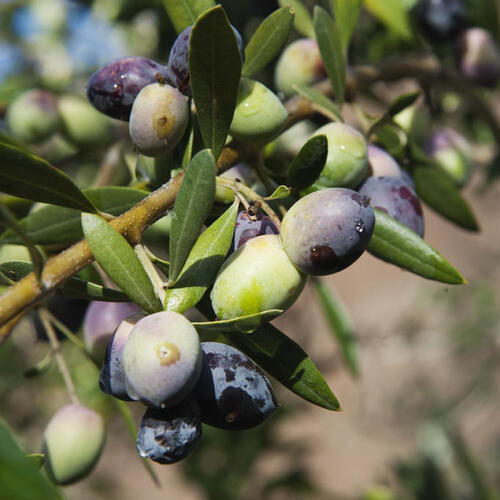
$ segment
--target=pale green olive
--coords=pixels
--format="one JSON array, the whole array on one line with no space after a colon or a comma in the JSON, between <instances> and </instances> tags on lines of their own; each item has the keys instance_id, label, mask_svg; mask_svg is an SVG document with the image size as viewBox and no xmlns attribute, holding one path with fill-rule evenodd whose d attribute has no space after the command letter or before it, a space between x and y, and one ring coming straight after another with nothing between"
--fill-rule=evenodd
<instances>
[{"instance_id":1,"label":"pale green olive","mask_svg":"<svg viewBox=\"0 0 500 500\"><path fill-rule=\"evenodd\" d=\"M37 89L33 89L19 95L8 107L7 111L6 120L9 129L19 140L29 143L36 143L47 139L56 132L60 124L60 118L58 110L56 98L49 92Z\"/></svg>"},{"instance_id":2,"label":"pale green olive","mask_svg":"<svg viewBox=\"0 0 500 500\"><path fill-rule=\"evenodd\" d=\"M105 441L105 425L101 416L90 408L77 404L72 404L63 407L54 415L45 429L43 449L46 456L45 463L48 474L55 483L63 485L73 483L88 474L98 461Z\"/></svg>"},{"instance_id":3,"label":"pale green olive","mask_svg":"<svg viewBox=\"0 0 500 500\"><path fill-rule=\"evenodd\" d=\"M199 337L195 328L185 317L176 312L162 311L145 317L137 322L127 338L122 357L122 363L125 376L127 391L131 398L155 407L163 407L174 406L187 396L197 381L201 370L202 354Z\"/></svg>"},{"instance_id":4,"label":"pale green olive","mask_svg":"<svg viewBox=\"0 0 500 500\"><path fill-rule=\"evenodd\" d=\"M130 116L129 125L130 135L138 150L145 155L154 157L173 150L182 138L188 126L190 113L189 114L188 98L175 88L167 84L154 83L144 87L135 99Z\"/></svg>"},{"instance_id":5,"label":"pale green olive","mask_svg":"<svg viewBox=\"0 0 500 500\"><path fill-rule=\"evenodd\" d=\"M217 316L221 319L228 319L253 314L272 309L286 309L293 304L301 292L307 279L292 263L283 248L278 235L270 234L256 237L249 240L227 259L219 272L211 293L212 306Z\"/></svg>"},{"instance_id":6,"label":"pale green olive","mask_svg":"<svg viewBox=\"0 0 500 500\"><path fill-rule=\"evenodd\" d=\"M366 176L368 171L367 150L367 144L363 135L358 131L352 127L341 123L332 123L322 126L312 136L323 135L327 136L328 146L328 153L325 165L317 183L324 187L339 187L356 188L363 180Z\"/></svg>"},{"instance_id":7,"label":"pale green olive","mask_svg":"<svg viewBox=\"0 0 500 500\"><path fill-rule=\"evenodd\" d=\"M251 142L266 142L275 138L282 130L288 116L287 111L277 96L270 90L260 82L247 78L242 78L240 82L236 106L230 128L230 133L233 137L242 141Z\"/></svg>"},{"instance_id":8,"label":"pale green olive","mask_svg":"<svg viewBox=\"0 0 500 500\"><path fill-rule=\"evenodd\" d=\"M86 146L103 145L107 143L111 137L111 122L109 118L99 112L89 103L84 99L77 96L69 95L65 95L60 98L59 103L59 109L63 123L63 130L68 139L74 144L82 147Z\"/></svg>"},{"instance_id":9,"label":"pale green olive","mask_svg":"<svg viewBox=\"0 0 500 500\"><path fill-rule=\"evenodd\" d=\"M277 63L275 70L275 82L276 88L287 96L293 95L296 91L293 87L294 84L309 85L325 75L326 73L317 42L314 39L308 38L293 41L282 53Z\"/></svg>"}]
</instances>

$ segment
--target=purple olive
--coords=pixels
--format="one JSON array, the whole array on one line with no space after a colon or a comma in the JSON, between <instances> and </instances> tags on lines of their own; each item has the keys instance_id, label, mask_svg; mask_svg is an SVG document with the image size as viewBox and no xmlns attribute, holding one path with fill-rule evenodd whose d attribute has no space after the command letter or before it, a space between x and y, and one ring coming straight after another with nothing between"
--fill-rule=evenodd
<instances>
[{"instance_id":1,"label":"purple olive","mask_svg":"<svg viewBox=\"0 0 500 500\"><path fill-rule=\"evenodd\" d=\"M92 105L101 112L111 117L128 122L134 100L142 89L148 84L160 82L168 82L168 73L166 67L149 59L142 57L125 57L116 60L102 67L91 76L87 85L87 96Z\"/></svg>"},{"instance_id":2,"label":"purple olive","mask_svg":"<svg viewBox=\"0 0 500 500\"><path fill-rule=\"evenodd\" d=\"M193 395L200 406L201 412L201 418L204 423L223 429L236 430L248 429L260 424L274 412L278 406L269 381L260 368L244 354L238 350L225 344L213 342L203 342L201 346L204 354L202 371L198 382L193 391Z\"/></svg>"},{"instance_id":3,"label":"purple olive","mask_svg":"<svg viewBox=\"0 0 500 500\"><path fill-rule=\"evenodd\" d=\"M350 189L344 188L329 188L311 193L302 198L292 206L283 219L280 235L286 252L295 266L305 273L315 275L323 275L330 274L343 270L357 260L366 249L374 229L375 219L373 210L369 205L369 200L365 197Z\"/></svg>"},{"instance_id":4,"label":"purple olive","mask_svg":"<svg viewBox=\"0 0 500 500\"><path fill-rule=\"evenodd\" d=\"M369 200L370 205L375 208L382 210L423 237L424 233L424 222L423 213L420 201L415 192L409 184L402 179L391 177L370 177L361 187L359 194Z\"/></svg>"}]
</instances>

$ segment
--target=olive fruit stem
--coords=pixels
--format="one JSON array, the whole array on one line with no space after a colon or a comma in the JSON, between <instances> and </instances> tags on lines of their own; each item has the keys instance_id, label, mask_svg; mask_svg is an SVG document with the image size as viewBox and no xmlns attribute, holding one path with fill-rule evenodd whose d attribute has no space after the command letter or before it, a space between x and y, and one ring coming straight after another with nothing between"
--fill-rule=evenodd
<instances>
[{"instance_id":1,"label":"olive fruit stem","mask_svg":"<svg viewBox=\"0 0 500 500\"><path fill-rule=\"evenodd\" d=\"M162 304L165 302L167 284L162 280L153 264L148 255L146 251L146 247L142 244L138 244L134 246L134 250L138 258L149 277L152 283L155 293L159 299Z\"/></svg>"},{"instance_id":2,"label":"olive fruit stem","mask_svg":"<svg viewBox=\"0 0 500 500\"><path fill-rule=\"evenodd\" d=\"M61 375L63 379L70 399L73 404L81 404L77 396L76 391L67 366L63 355L62 354L61 347L54 329L50 321L50 317L47 310L44 308L40 308L39 313L40 319L45 330L48 338Z\"/></svg>"},{"instance_id":3,"label":"olive fruit stem","mask_svg":"<svg viewBox=\"0 0 500 500\"><path fill-rule=\"evenodd\" d=\"M220 177L216 177L216 181L217 185L233 189L236 193L240 193L247 199L260 205L265 213L266 213L278 229L279 230L281 226L281 221L277 215L267 202L264 199L264 198L242 183L231 179Z\"/></svg>"}]
</instances>

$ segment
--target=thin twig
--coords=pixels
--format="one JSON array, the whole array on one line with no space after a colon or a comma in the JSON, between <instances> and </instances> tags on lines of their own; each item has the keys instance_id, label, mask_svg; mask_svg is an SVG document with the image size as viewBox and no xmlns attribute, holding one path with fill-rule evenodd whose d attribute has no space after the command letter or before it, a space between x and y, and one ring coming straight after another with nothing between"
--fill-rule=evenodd
<instances>
[{"instance_id":1,"label":"thin twig","mask_svg":"<svg viewBox=\"0 0 500 500\"><path fill-rule=\"evenodd\" d=\"M80 404L77 394L66 363L61 351L61 347L54 329L49 319L49 316L44 308L39 308L39 315L48 338L52 349L60 372L63 379L70 399L73 404Z\"/></svg>"},{"instance_id":2,"label":"thin twig","mask_svg":"<svg viewBox=\"0 0 500 500\"><path fill-rule=\"evenodd\" d=\"M150 279L153 285L154 290L161 303L164 304L165 299L166 295L166 283L162 280L153 264L150 259L145 249L144 245L138 244L134 246L134 250L139 260L144 268Z\"/></svg>"}]
</instances>

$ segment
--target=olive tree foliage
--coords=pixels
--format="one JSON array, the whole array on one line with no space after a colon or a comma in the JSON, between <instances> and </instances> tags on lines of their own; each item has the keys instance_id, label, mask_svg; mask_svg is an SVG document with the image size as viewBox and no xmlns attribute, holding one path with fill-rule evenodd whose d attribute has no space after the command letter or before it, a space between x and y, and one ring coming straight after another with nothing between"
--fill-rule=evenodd
<instances>
[{"instance_id":1,"label":"olive tree foliage","mask_svg":"<svg viewBox=\"0 0 500 500\"><path fill-rule=\"evenodd\" d=\"M162 342L158 369L176 362L177 337L161 333L161 339L140 340L146 324L163 324L165 332L190 308L198 309L198 319L185 327L200 339L188 348L193 363L180 399L193 396L202 410L189 408L194 440L200 437L202 423L218 422L219 416L204 416L202 387L207 368L201 362L213 340L236 348L268 388L263 372L304 400L334 412L341 405L307 352L270 322L288 309L306 286L312 286L341 351L347 370L358 376L356 334L349 313L323 276L351 266L365 250L381 260L427 279L457 286L467 282L458 269L425 241L421 202L466 231L479 231L479 224L461 191L473 173L489 184L496 178L499 166L496 146L500 141L500 126L488 100L500 74L496 41L498 26L486 12L496 12L495 1L484 0L484 10L466 2L452 26L429 26L423 1L329 0L310 8L309 2L284 0L258 22L245 27L212 0L164 0L162 14L179 35L166 65L140 57L111 61L88 80L87 95L71 95L66 87L19 89L4 102L5 127L0 133L1 246L14 252L0 261L0 342L16 334L16 326L26 314L35 319L48 337L75 411L80 405L59 347L60 334L100 366L104 355L94 352L99 322L86 327L84 342L76 335L80 326L68 327L49 306L56 297L106 304L134 302L141 317L127 322L125 345L110 343L105 362L123 363L125 385L114 391L115 363L102 369L102 390L117 397L116 406L136 437L126 400L140 400L150 406L139 435L147 440L147 425L162 426L161 413L167 407L172 419L187 418L172 401L131 387L148 387L164 377L136 366L135 344ZM38 488L38 498L55 498L56 492L37 471L36 461L22 453L2 424L0 428L0 472L26 478L26 488ZM43 458L53 481L63 485L87 474L102 448L102 424L97 416L95 436L85 437L94 446L76 470L59 470L55 459L61 438L47 434ZM464 135L487 142L492 158L479 166ZM410 90L390 97L376 90L379 82L411 81ZM453 102L454 120L464 128L459 132L446 128L448 103ZM224 428L229 428L238 414L224 413ZM106 344L122 318L118 313L116 323L105 331ZM465 26L477 26L481 36L470 35ZM175 449L184 455L190 452L191 443ZM455 64L453 44L460 46L459 59ZM138 447L146 457L149 449L142 440ZM269 415L276 407L269 392ZM439 133L430 138L431 120ZM485 54L476 61L470 54Z\"/></svg>"}]
</instances>

